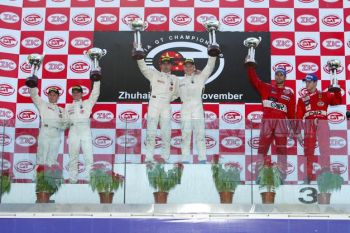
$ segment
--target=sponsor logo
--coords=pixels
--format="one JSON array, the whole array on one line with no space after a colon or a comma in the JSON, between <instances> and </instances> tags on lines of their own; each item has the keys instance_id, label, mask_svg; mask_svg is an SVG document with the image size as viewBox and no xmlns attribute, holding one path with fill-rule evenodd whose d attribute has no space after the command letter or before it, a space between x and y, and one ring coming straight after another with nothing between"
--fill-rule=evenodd
<instances>
[{"instance_id":1,"label":"sponsor logo","mask_svg":"<svg viewBox=\"0 0 350 233\"><path fill-rule=\"evenodd\" d=\"M202 24L207 21L209 20L216 19L216 16L212 14L202 14L198 15L196 19L198 23Z\"/></svg>"},{"instance_id":2,"label":"sponsor logo","mask_svg":"<svg viewBox=\"0 0 350 233\"><path fill-rule=\"evenodd\" d=\"M63 63L59 61L51 61L47 63L46 63L44 67L48 72L57 73L62 71L66 68L65 67L64 63Z\"/></svg>"},{"instance_id":3,"label":"sponsor logo","mask_svg":"<svg viewBox=\"0 0 350 233\"><path fill-rule=\"evenodd\" d=\"M129 23L135 20L136 19L140 19L140 15L139 17L137 14L129 14L125 15L122 19L122 22L127 25L131 24Z\"/></svg>"},{"instance_id":4,"label":"sponsor logo","mask_svg":"<svg viewBox=\"0 0 350 233\"><path fill-rule=\"evenodd\" d=\"M267 21L267 17L263 15L259 14L252 14L247 17L247 22L252 25L255 25L256 26L265 24Z\"/></svg>"},{"instance_id":5,"label":"sponsor logo","mask_svg":"<svg viewBox=\"0 0 350 233\"><path fill-rule=\"evenodd\" d=\"M303 50L311 50L315 49L318 45L318 44L314 39L310 38L304 38L297 42L298 47L302 49Z\"/></svg>"},{"instance_id":6,"label":"sponsor logo","mask_svg":"<svg viewBox=\"0 0 350 233\"><path fill-rule=\"evenodd\" d=\"M316 0L299 0L299 2L304 3L311 3L315 1Z\"/></svg>"},{"instance_id":7,"label":"sponsor logo","mask_svg":"<svg viewBox=\"0 0 350 233\"><path fill-rule=\"evenodd\" d=\"M9 109L5 108L0 108L0 120L8 120L13 118L14 117L14 113Z\"/></svg>"},{"instance_id":8,"label":"sponsor logo","mask_svg":"<svg viewBox=\"0 0 350 233\"><path fill-rule=\"evenodd\" d=\"M33 146L36 142L36 140L34 136L30 135L21 135L16 138L16 144L23 147L28 147Z\"/></svg>"},{"instance_id":9,"label":"sponsor logo","mask_svg":"<svg viewBox=\"0 0 350 233\"><path fill-rule=\"evenodd\" d=\"M11 164L10 161L7 160L3 158L0 160L0 171L3 170L3 171L8 170L11 168Z\"/></svg>"},{"instance_id":10,"label":"sponsor logo","mask_svg":"<svg viewBox=\"0 0 350 233\"><path fill-rule=\"evenodd\" d=\"M292 174L295 170L295 166L289 162L287 162L286 172L288 175ZM281 170L284 168L280 168Z\"/></svg>"},{"instance_id":11,"label":"sponsor logo","mask_svg":"<svg viewBox=\"0 0 350 233\"><path fill-rule=\"evenodd\" d=\"M215 139L210 136L206 135L205 137L206 143L206 149L209 149L214 148L217 143Z\"/></svg>"},{"instance_id":12,"label":"sponsor logo","mask_svg":"<svg viewBox=\"0 0 350 233\"><path fill-rule=\"evenodd\" d=\"M21 43L23 47L30 49L37 48L40 46L41 46L42 42L39 38L35 37L26 37L28 38L23 39Z\"/></svg>"},{"instance_id":13,"label":"sponsor logo","mask_svg":"<svg viewBox=\"0 0 350 233\"><path fill-rule=\"evenodd\" d=\"M292 40L291 40L287 38L277 38L272 41L272 46L278 49L288 49L292 47L293 45L293 44Z\"/></svg>"},{"instance_id":14,"label":"sponsor logo","mask_svg":"<svg viewBox=\"0 0 350 233\"><path fill-rule=\"evenodd\" d=\"M172 22L177 25L182 26L183 26L187 25L191 23L192 19L191 17L185 14L177 14L179 15L175 15L172 19Z\"/></svg>"},{"instance_id":15,"label":"sponsor logo","mask_svg":"<svg viewBox=\"0 0 350 233\"><path fill-rule=\"evenodd\" d=\"M44 93L47 97L48 95L48 90L51 88L56 88L59 92L59 96L62 96L64 92L64 91L61 87L56 85L51 85L53 86L48 86L44 91Z\"/></svg>"},{"instance_id":16,"label":"sponsor logo","mask_svg":"<svg viewBox=\"0 0 350 233\"><path fill-rule=\"evenodd\" d=\"M172 120L177 123L181 123L181 112L179 111L177 111L173 113L172 116Z\"/></svg>"},{"instance_id":17,"label":"sponsor logo","mask_svg":"<svg viewBox=\"0 0 350 233\"><path fill-rule=\"evenodd\" d=\"M330 71L328 66L327 65L326 63L323 67L323 69L326 73L331 74L331 71ZM345 67L341 66L336 70L336 74L339 74L343 72L344 68Z\"/></svg>"},{"instance_id":18,"label":"sponsor logo","mask_svg":"<svg viewBox=\"0 0 350 233\"><path fill-rule=\"evenodd\" d=\"M285 69L287 74L291 73L293 71L293 67L290 63L286 62L280 62L276 63L273 67L273 71L275 72L277 68L283 68Z\"/></svg>"},{"instance_id":19,"label":"sponsor logo","mask_svg":"<svg viewBox=\"0 0 350 233\"><path fill-rule=\"evenodd\" d=\"M236 111L231 111L224 113L221 118L223 119L222 120L226 122L226 123L233 124L240 122L243 118L242 114L240 112Z\"/></svg>"},{"instance_id":20,"label":"sponsor logo","mask_svg":"<svg viewBox=\"0 0 350 233\"><path fill-rule=\"evenodd\" d=\"M292 23L292 18L287 15L281 14L277 15L272 18L272 22L276 25L279 26L287 26Z\"/></svg>"},{"instance_id":21,"label":"sponsor logo","mask_svg":"<svg viewBox=\"0 0 350 233\"><path fill-rule=\"evenodd\" d=\"M160 25L166 22L167 21L167 17L163 14L157 13L153 13L155 14L151 14L147 16L147 22L154 25Z\"/></svg>"},{"instance_id":22,"label":"sponsor logo","mask_svg":"<svg viewBox=\"0 0 350 233\"><path fill-rule=\"evenodd\" d=\"M303 14L305 15L301 15L297 17L297 22L302 25L305 26L309 26L313 25L317 23L317 18L313 15Z\"/></svg>"},{"instance_id":23,"label":"sponsor logo","mask_svg":"<svg viewBox=\"0 0 350 233\"><path fill-rule=\"evenodd\" d=\"M344 120L345 122L345 117L342 113L338 112L332 112L328 114L327 117L330 123L335 124L339 124L343 122Z\"/></svg>"},{"instance_id":24,"label":"sponsor logo","mask_svg":"<svg viewBox=\"0 0 350 233\"><path fill-rule=\"evenodd\" d=\"M14 94L15 90L13 86L9 84L5 83L1 83L3 84L0 84L0 95L3 96L12 96L10 95Z\"/></svg>"},{"instance_id":25,"label":"sponsor logo","mask_svg":"<svg viewBox=\"0 0 350 233\"><path fill-rule=\"evenodd\" d=\"M84 26L90 24L92 20L92 18L87 14L82 13L77 15L72 18L73 23L80 26Z\"/></svg>"},{"instance_id":26,"label":"sponsor logo","mask_svg":"<svg viewBox=\"0 0 350 233\"><path fill-rule=\"evenodd\" d=\"M43 19L40 15L36 14L33 13L33 14L28 15L23 18L23 22L28 25L31 26L40 25L38 24L42 23Z\"/></svg>"},{"instance_id":27,"label":"sponsor logo","mask_svg":"<svg viewBox=\"0 0 350 233\"><path fill-rule=\"evenodd\" d=\"M138 113L134 112L135 111L128 110L123 112L119 115L119 119L123 122L128 123L132 123L138 121L140 117Z\"/></svg>"},{"instance_id":28,"label":"sponsor logo","mask_svg":"<svg viewBox=\"0 0 350 233\"><path fill-rule=\"evenodd\" d=\"M17 115L17 117L20 121L25 122L32 122L36 120L37 119L37 115L34 111L30 110L24 110L20 111Z\"/></svg>"},{"instance_id":29,"label":"sponsor logo","mask_svg":"<svg viewBox=\"0 0 350 233\"><path fill-rule=\"evenodd\" d=\"M240 16L236 14L229 14L227 15L222 18L222 22L226 25L230 26L234 26L239 25L242 21L242 20L241 16Z\"/></svg>"},{"instance_id":30,"label":"sponsor logo","mask_svg":"<svg viewBox=\"0 0 350 233\"><path fill-rule=\"evenodd\" d=\"M233 136L228 136L230 137L226 137L221 140L221 145L225 147L226 148L231 149L235 149L241 147L243 144L243 142L241 138Z\"/></svg>"},{"instance_id":31,"label":"sponsor logo","mask_svg":"<svg viewBox=\"0 0 350 233\"><path fill-rule=\"evenodd\" d=\"M329 39L325 39L322 43L322 46L327 49L334 50L341 48L343 46L343 42L341 40L334 38L327 38Z\"/></svg>"},{"instance_id":32,"label":"sponsor logo","mask_svg":"<svg viewBox=\"0 0 350 233\"><path fill-rule=\"evenodd\" d=\"M301 72L306 74L313 73L317 72L319 69L318 65L312 62L303 62L298 65L298 70Z\"/></svg>"},{"instance_id":33,"label":"sponsor logo","mask_svg":"<svg viewBox=\"0 0 350 233\"><path fill-rule=\"evenodd\" d=\"M261 123L262 118L263 114L263 112L261 111L254 111L250 113L249 113L247 117L247 119L253 123Z\"/></svg>"},{"instance_id":34,"label":"sponsor logo","mask_svg":"<svg viewBox=\"0 0 350 233\"><path fill-rule=\"evenodd\" d=\"M3 146L7 146L11 144L12 140L10 136L6 134L0 133L0 145Z\"/></svg>"},{"instance_id":35,"label":"sponsor logo","mask_svg":"<svg viewBox=\"0 0 350 233\"><path fill-rule=\"evenodd\" d=\"M16 23L20 20L18 15L16 13L12 12L2 12L0 15L0 20L5 21L3 22L11 24Z\"/></svg>"},{"instance_id":36,"label":"sponsor logo","mask_svg":"<svg viewBox=\"0 0 350 233\"><path fill-rule=\"evenodd\" d=\"M327 26L331 27L335 27L341 24L342 20L339 16L335 15L329 15L325 16L322 20L322 23Z\"/></svg>"},{"instance_id":37,"label":"sponsor logo","mask_svg":"<svg viewBox=\"0 0 350 233\"><path fill-rule=\"evenodd\" d=\"M90 68L90 65L84 61L80 60L78 61L77 61L72 64L71 64L70 68L72 72L77 73L83 73L87 72Z\"/></svg>"},{"instance_id":38,"label":"sponsor logo","mask_svg":"<svg viewBox=\"0 0 350 233\"><path fill-rule=\"evenodd\" d=\"M16 63L13 61L9 59L0 59L0 70L9 71L15 70L17 67Z\"/></svg>"},{"instance_id":39,"label":"sponsor logo","mask_svg":"<svg viewBox=\"0 0 350 233\"><path fill-rule=\"evenodd\" d=\"M113 118L114 120L114 114L112 112L105 110L100 110L96 112L93 115L93 119L94 119L99 122L108 122L112 120Z\"/></svg>"},{"instance_id":40,"label":"sponsor logo","mask_svg":"<svg viewBox=\"0 0 350 233\"><path fill-rule=\"evenodd\" d=\"M295 144L295 140L291 138L288 138L287 144L287 148L292 148Z\"/></svg>"},{"instance_id":41,"label":"sponsor logo","mask_svg":"<svg viewBox=\"0 0 350 233\"><path fill-rule=\"evenodd\" d=\"M13 37L9 35L5 35L0 37L0 45L7 48L11 48L15 47L18 43L18 41Z\"/></svg>"},{"instance_id":42,"label":"sponsor logo","mask_svg":"<svg viewBox=\"0 0 350 233\"><path fill-rule=\"evenodd\" d=\"M330 148L335 149L340 149L346 146L346 140L344 138L335 136L334 137L330 137Z\"/></svg>"},{"instance_id":43,"label":"sponsor logo","mask_svg":"<svg viewBox=\"0 0 350 233\"><path fill-rule=\"evenodd\" d=\"M106 148L112 145L113 143L113 141L109 136L105 135L99 135L101 136L97 136L93 141L94 146L98 147L99 148Z\"/></svg>"},{"instance_id":44,"label":"sponsor logo","mask_svg":"<svg viewBox=\"0 0 350 233\"><path fill-rule=\"evenodd\" d=\"M71 40L71 45L76 48L80 49L87 48L91 45L91 40L89 38L83 37L76 37Z\"/></svg>"},{"instance_id":45,"label":"sponsor logo","mask_svg":"<svg viewBox=\"0 0 350 233\"><path fill-rule=\"evenodd\" d=\"M99 168L101 169L112 170L112 164L110 162L106 161L98 161L94 162L93 166L95 169Z\"/></svg>"},{"instance_id":46,"label":"sponsor logo","mask_svg":"<svg viewBox=\"0 0 350 233\"><path fill-rule=\"evenodd\" d=\"M344 163L340 162L336 162L338 161L331 163L330 166L331 171L338 174L343 174L347 171L347 167Z\"/></svg>"},{"instance_id":47,"label":"sponsor logo","mask_svg":"<svg viewBox=\"0 0 350 233\"><path fill-rule=\"evenodd\" d=\"M123 147L132 147L136 146L136 145L138 141L136 137L131 135L126 134L128 135L123 135L118 137L117 140L117 144Z\"/></svg>"},{"instance_id":48,"label":"sponsor logo","mask_svg":"<svg viewBox=\"0 0 350 233\"><path fill-rule=\"evenodd\" d=\"M34 170L35 166L33 162L29 160L20 160L22 161L18 161L14 166L16 171L18 171L20 173L28 173Z\"/></svg>"},{"instance_id":49,"label":"sponsor logo","mask_svg":"<svg viewBox=\"0 0 350 233\"><path fill-rule=\"evenodd\" d=\"M156 149L161 148L162 144L162 140L161 137L157 136L155 138L155 148L158 148Z\"/></svg>"},{"instance_id":50,"label":"sponsor logo","mask_svg":"<svg viewBox=\"0 0 350 233\"><path fill-rule=\"evenodd\" d=\"M251 148L256 149L260 148L259 147L259 137L254 137L248 140L248 144Z\"/></svg>"},{"instance_id":51,"label":"sponsor logo","mask_svg":"<svg viewBox=\"0 0 350 233\"><path fill-rule=\"evenodd\" d=\"M182 140L181 136L174 136L176 137L172 137L171 140L171 146L175 147L176 148L181 148Z\"/></svg>"},{"instance_id":52,"label":"sponsor logo","mask_svg":"<svg viewBox=\"0 0 350 233\"><path fill-rule=\"evenodd\" d=\"M217 117L217 116L214 112L210 111L204 111L204 118L206 123L210 123L216 121Z\"/></svg>"},{"instance_id":53,"label":"sponsor logo","mask_svg":"<svg viewBox=\"0 0 350 233\"><path fill-rule=\"evenodd\" d=\"M18 91L18 92L21 96L28 97L30 96L29 87L28 87L24 85L25 86L21 86Z\"/></svg>"},{"instance_id":54,"label":"sponsor logo","mask_svg":"<svg viewBox=\"0 0 350 233\"><path fill-rule=\"evenodd\" d=\"M112 14L106 13L107 14L102 14L97 17L97 19L96 19L98 23L105 25L111 25L117 22L117 16L116 16Z\"/></svg>"},{"instance_id":55,"label":"sponsor logo","mask_svg":"<svg viewBox=\"0 0 350 233\"><path fill-rule=\"evenodd\" d=\"M59 37L52 37L54 38L50 38L46 43L47 46L52 49L59 49L63 48L66 44L66 42L63 38Z\"/></svg>"},{"instance_id":56,"label":"sponsor logo","mask_svg":"<svg viewBox=\"0 0 350 233\"><path fill-rule=\"evenodd\" d=\"M60 25L64 24L68 21L68 17L65 15L61 14L57 13L59 14L52 14L47 17L47 19L50 24L56 25Z\"/></svg>"},{"instance_id":57,"label":"sponsor logo","mask_svg":"<svg viewBox=\"0 0 350 233\"><path fill-rule=\"evenodd\" d=\"M31 68L30 64L25 61L25 63L24 61L20 67L21 71L25 73L31 73Z\"/></svg>"}]
</instances>

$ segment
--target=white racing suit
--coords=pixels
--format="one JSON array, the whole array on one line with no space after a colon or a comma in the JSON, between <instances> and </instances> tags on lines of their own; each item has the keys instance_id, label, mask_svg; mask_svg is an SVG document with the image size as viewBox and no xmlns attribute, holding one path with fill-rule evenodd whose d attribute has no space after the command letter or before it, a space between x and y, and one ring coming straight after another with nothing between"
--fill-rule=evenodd
<instances>
[{"instance_id":1,"label":"white racing suit","mask_svg":"<svg viewBox=\"0 0 350 233\"><path fill-rule=\"evenodd\" d=\"M71 181L76 182L78 175L78 165L80 150L81 146L84 157L85 163L85 169L89 175L93 162L93 157L92 138L90 126L90 117L93 107L97 101L100 93L100 81L98 81L93 83L93 88L91 92L90 97L86 100L73 101L71 104L67 104L66 108L66 112L68 119L68 124L70 128L68 138L69 154L70 158L69 167L69 172Z\"/></svg>"},{"instance_id":2,"label":"white racing suit","mask_svg":"<svg viewBox=\"0 0 350 233\"><path fill-rule=\"evenodd\" d=\"M39 111L41 122L40 130L38 138L38 144L36 162L37 165L45 165L50 166L58 164L57 159L59 151L59 147L61 142L61 135L62 131L65 127L65 121L66 119L64 109L60 107L56 104L46 102L40 98L38 94L39 90L35 87L36 88L30 88L30 96L33 102Z\"/></svg>"},{"instance_id":3,"label":"white racing suit","mask_svg":"<svg viewBox=\"0 0 350 233\"><path fill-rule=\"evenodd\" d=\"M157 132L158 121L160 124L161 133L162 141L162 158L165 160L169 159L170 153L171 127L171 107L170 102L177 98L178 80L175 75L168 73L161 72L154 69L149 68L143 59L137 61L140 70L145 77L150 81L151 89L151 96L149 102L147 117L146 144L146 149L145 153L146 157L146 162L154 160L153 159L155 144L155 139Z\"/></svg>"},{"instance_id":4,"label":"white racing suit","mask_svg":"<svg viewBox=\"0 0 350 233\"><path fill-rule=\"evenodd\" d=\"M205 129L204 110L203 112L202 96L203 90L206 82L215 67L216 57L209 57L207 64L203 70L200 73L191 75L191 76L186 75L179 83L179 94L182 102L181 113L182 144L182 153L184 161L189 161L191 153L190 152L191 135L193 129L194 135L194 140L196 141L198 153L198 159L201 161L206 160L206 152Z\"/></svg>"}]
</instances>

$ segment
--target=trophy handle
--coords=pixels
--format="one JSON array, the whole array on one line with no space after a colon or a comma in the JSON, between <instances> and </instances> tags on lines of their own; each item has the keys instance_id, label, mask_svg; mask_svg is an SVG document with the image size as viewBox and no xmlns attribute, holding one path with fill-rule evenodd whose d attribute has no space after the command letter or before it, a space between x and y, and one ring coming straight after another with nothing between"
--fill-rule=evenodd
<instances>
[{"instance_id":1,"label":"trophy handle","mask_svg":"<svg viewBox=\"0 0 350 233\"><path fill-rule=\"evenodd\" d=\"M102 51L102 56L105 56L107 53L107 51L108 50L104 49Z\"/></svg>"}]
</instances>

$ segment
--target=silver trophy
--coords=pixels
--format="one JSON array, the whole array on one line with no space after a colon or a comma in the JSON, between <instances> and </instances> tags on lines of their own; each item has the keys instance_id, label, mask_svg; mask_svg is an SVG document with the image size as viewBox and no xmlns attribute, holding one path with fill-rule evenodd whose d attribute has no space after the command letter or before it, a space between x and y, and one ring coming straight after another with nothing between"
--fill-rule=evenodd
<instances>
[{"instance_id":1,"label":"silver trophy","mask_svg":"<svg viewBox=\"0 0 350 233\"><path fill-rule=\"evenodd\" d=\"M25 85L31 88L37 87L38 82L37 71L39 70L45 55L45 54L42 55L38 54L30 54L27 58L27 60L31 67L31 74L27 79L26 77Z\"/></svg>"},{"instance_id":2,"label":"silver trophy","mask_svg":"<svg viewBox=\"0 0 350 233\"><path fill-rule=\"evenodd\" d=\"M338 83L337 74L337 69L341 67L341 62L339 60L333 59L327 62L328 69L330 70L331 76L331 84L328 89L328 91L333 92L337 92L341 90L341 89Z\"/></svg>"},{"instance_id":3,"label":"silver trophy","mask_svg":"<svg viewBox=\"0 0 350 233\"><path fill-rule=\"evenodd\" d=\"M144 31L147 26L147 22L144 22L142 19L138 18L129 23L131 28L134 32L134 43L132 53L132 57L137 60L143 59L145 57L145 53L142 47L141 38L141 31Z\"/></svg>"},{"instance_id":4,"label":"silver trophy","mask_svg":"<svg viewBox=\"0 0 350 233\"><path fill-rule=\"evenodd\" d=\"M102 77L101 68L99 65L99 60L104 56L107 54L107 50L94 47L94 48L89 49L88 51L84 51L83 54L87 56L88 56L92 63L92 67L90 73L90 79L93 81L100 81Z\"/></svg>"},{"instance_id":5,"label":"silver trophy","mask_svg":"<svg viewBox=\"0 0 350 233\"><path fill-rule=\"evenodd\" d=\"M214 19L209 19L211 20L207 20L203 25L209 33L209 37L208 54L211 56L218 56L221 52L219 44L216 41L216 31L218 31L220 26L220 22L218 20Z\"/></svg>"},{"instance_id":6,"label":"silver trophy","mask_svg":"<svg viewBox=\"0 0 350 233\"><path fill-rule=\"evenodd\" d=\"M251 64L256 65L255 54L255 50L256 48L260 43L262 39L261 37L256 38L254 37L250 37L245 40L244 41L244 46L248 47L248 54L245 59L245 64Z\"/></svg>"}]
</instances>

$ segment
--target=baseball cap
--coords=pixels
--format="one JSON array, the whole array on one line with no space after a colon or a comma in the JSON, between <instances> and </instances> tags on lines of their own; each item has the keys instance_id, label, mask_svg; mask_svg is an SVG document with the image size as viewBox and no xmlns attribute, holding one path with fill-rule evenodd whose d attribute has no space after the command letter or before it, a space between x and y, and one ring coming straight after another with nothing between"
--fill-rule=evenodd
<instances>
[{"instance_id":1,"label":"baseball cap","mask_svg":"<svg viewBox=\"0 0 350 233\"><path fill-rule=\"evenodd\" d=\"M304 81L318 81L318 77L314 74L307 74L303 80Z\"/></svg>"},{"instance_id":2,"label":"baseball cap","mask_svg":"<svg viewBox=\"0 0 350 233\"><path fill-rule=\"evenodd\" d=\"M168 53L166 55L161 57L160 63L162 64L163 63L172 63L173 60L172 57L170 57Z\"/></svg>"},{"instance_id":3,"label":"baseball cap","mask_svg":"<svg viewBox=\"0 0 350 233\"><path fill-rule=\"evenodd\" d=\"M53 92L57 94L58 96L59 94L59 90L55 87L51 87L47 90L47 94L50 94L48 93Z\"/></svg>"},{"instance_id":4,"label":"baseball cap","mask_svg":"<svg viewBox=\"0 0 350 233\"><path fill-rule=\"evenodd\" d=\"M72 87L72 92L75 91L81 92L82 94L83 90L82 87L80 85L76 85Z\"/></svg>"},{"instance_id":5,"label":"baseball cap","mask_svg":"<svg viewBox=\"0 0 350 233\"><path fill-rule=\"evenodd\" d=\"M275 74L280 73L282 73L286 78L286 74L287 74L285 69L281 67L278 67L277 69L276 67Z\"/></svg>"},{"instance_id":6,"label":"baseball cap","mask_svg":"<svg viewBox=\"0 0 350 233\"><path fill-rule=\"evenodd\" d=\"M184 62L184 65L188 63L194 65L195 63L193 59L191 58L186 58Z\"/></svg>"}]
</instances>

